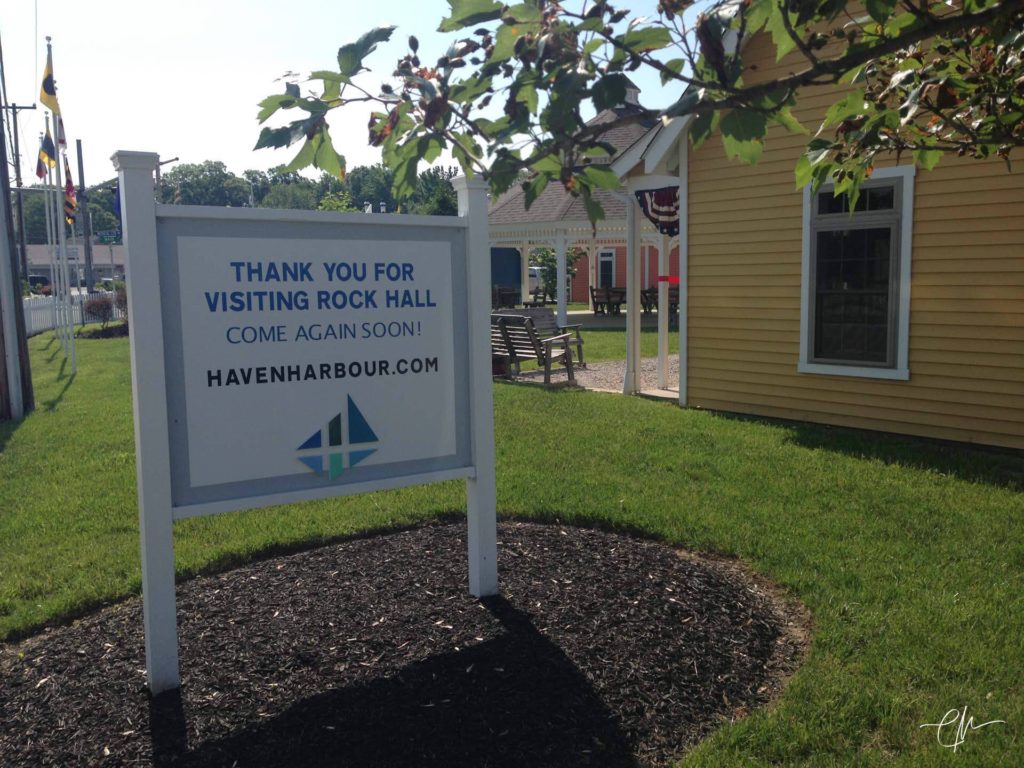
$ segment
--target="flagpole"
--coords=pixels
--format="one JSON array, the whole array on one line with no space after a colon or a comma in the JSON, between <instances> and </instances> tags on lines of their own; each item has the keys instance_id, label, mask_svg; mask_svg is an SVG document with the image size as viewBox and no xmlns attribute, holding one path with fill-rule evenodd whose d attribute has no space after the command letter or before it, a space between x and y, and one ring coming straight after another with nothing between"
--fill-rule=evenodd
<instances>
[{"instance_id":1,"label":"flagpole","mask_svg":"<svg viewBox=\"0 0 1024 768\"><path fill-rule=\"evenodd\" d=\"M43 182L43 194L50 272L51 313L54 332L58 334L59 329L57 311L57 272L55 263L53 230L51 218L50 191L49 193L50 170L49 165L45 163L46 167ZM43 146L43 134L40 134L40 146ZM49 119L46 115L47 132L49 129ZM40 149L40 163L42 156L42 149Z\"/></svg>"},{"instance_id":2,"label":"flagpole","mask_svg":"<svg viewBox=\"0 0 1024 768\"><path fill-rule=\"evenodd\" d=\"M64 204L60 203L57 220L58 226L58 242L63 261L63 274L65 289L65 307L68 341L70 347L72 364L72 374L77 372L75 343L71 301L71 297L66 236L66 227L62 217ZM58 160L55 166L55 178L58 195L63 196L63 185L61 179L60 152L58 149Z\"/></svg>"},{"instance_id":3,"label":"flagpole","mask_svg":"<svg viewBox=\"0 0 1024 768\"><path fill-rule=\"evenodd\" d=\"M51 292L54 321L54 330L60 342L66 358L68 352L64 333L63 322L61 277L53 201L53 170L47 162L44 190L44 198L47 226L47 237L49 249L51 266ZM50 136L49 114L45 116L46 122L46 135Z\"/></svg>"}]
</instances>

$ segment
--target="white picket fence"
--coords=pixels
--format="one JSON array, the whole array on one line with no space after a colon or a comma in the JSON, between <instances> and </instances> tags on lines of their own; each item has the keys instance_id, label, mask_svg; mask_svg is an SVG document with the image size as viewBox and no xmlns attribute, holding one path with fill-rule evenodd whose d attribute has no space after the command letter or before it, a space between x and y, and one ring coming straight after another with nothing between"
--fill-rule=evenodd
<instances>
[{"instance_id":1,"label":"white picket fence","mask_svg":"<svg viewBox=\"0 0 1024 768\"><path fill-rule=\"evenodd\" d=\"M52 297L23 298L23 304L27 336L33 336L56 327L56 318L55 307L57 299ZM91 298L109 298L113 303L115 293L108 291L101 291L88 294L84 293L78 293L72 294L71 316L74 324L82 325L88 322L99 322L99 318L93 318L83 309L83 305ZM112 320L121 319L124 314L114 305Z\"/></svg>"}]
</instances>

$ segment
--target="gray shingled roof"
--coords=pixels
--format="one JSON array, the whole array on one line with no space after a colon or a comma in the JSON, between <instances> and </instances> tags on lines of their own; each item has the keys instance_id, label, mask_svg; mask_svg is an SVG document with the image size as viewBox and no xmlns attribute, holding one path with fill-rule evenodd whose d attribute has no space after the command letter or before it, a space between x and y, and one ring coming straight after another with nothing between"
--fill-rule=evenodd
<instances>
[{"instance_id":1,"label":"gray shingled roof","mask_svg":"<svg viewBox=\"0 0 1024 768\"><path fill-rule=\"evenodd\" d=\"M565 221L579 221L587 218L582 199L569 193L558 182L550 183L529 209L525 209L524 192L520 186L516 185L490 204L488 220L491 225L500 225ZM640 122L618 125L610 129L602 138L618 150L616 156L626 150L645 135L654 124L654 119ZM594 198L603 206L606 219L623 218L625 214L625 204L608 191L599 189L594 191ZM589 121L588 125L603 124L637 112L638 108L633 105L626 105L603 111ZM614 157L599 162L610 163Z\"/></svg>"}]
</instances>

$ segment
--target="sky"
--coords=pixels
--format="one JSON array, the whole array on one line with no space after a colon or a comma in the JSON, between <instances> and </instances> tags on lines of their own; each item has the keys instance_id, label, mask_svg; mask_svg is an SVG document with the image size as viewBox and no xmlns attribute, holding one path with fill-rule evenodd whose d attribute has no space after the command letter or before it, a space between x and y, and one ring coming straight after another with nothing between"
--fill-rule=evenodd
<instances>
[{"instance_id":1,"label":"sky","mask_svg":"<svg viewBox=\"0 0 1024 768\"><path fill-rule=\"evenodd\" d=\"M376 26L399 25L391 42L380 46L367 62L373 70L366 83L374 92L406 49L408 34L419 37L421 59L431 61L444 52L453 36L434 31L449 9L446 0L392 0L388 2L355 2L348 0L177 0L173 4L140 0L4 0L0 8L0 32L8 100L19 105L37 104L36 111L22 111L17 118L24 184L32 183L45 112L37 100L46 57L46 36L52 37L54 73L68 140L70 165L76 169L75 139L82 140L86 183L91 185L114 176L110 156L119 149L156 152L164 159L179 157L181 162L223 161L233 173L288 163L299 148L251 150L258 138L257 102L284 89L283 74L336 67L336 49ZM337 111L328 116L335 148L346 156L348 168L380 162L379 151L366 145L369 108ZM630 76L642 90L646 106L665 106L680 94L663 92L655 74L639 73ZM628 3L636 14L654 14L656 0Z\"/></svg>"}]
</instances>

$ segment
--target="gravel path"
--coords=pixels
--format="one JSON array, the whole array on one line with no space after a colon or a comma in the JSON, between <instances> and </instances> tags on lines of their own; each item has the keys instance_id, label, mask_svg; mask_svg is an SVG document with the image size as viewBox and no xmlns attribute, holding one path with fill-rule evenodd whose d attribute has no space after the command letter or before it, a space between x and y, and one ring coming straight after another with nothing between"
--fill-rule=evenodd
<instances>
[{"instance_id":1,"label":"gravel path","mask_svg":"<svg viewBox=\"0 0 1024 768\"><path fill-rule=\"evenodd\" d=\"M586 389L615 391L622 392L625 374L625 360L589 363L586 368L576 368L574 372L577 385ZM657 358L641 359L641 390L649 390L658 389ZM674 390L678 387L679 355L668 355L668 372L669 388ZM518 378L522 381L536 381L543 382L543 371L528 371ZM565 371L561 369L552 373L552 384L564 383L568 380Z\"/></svg>"}]
</instances>

